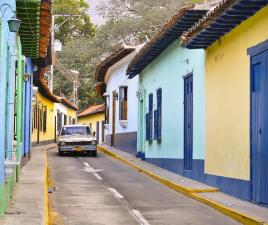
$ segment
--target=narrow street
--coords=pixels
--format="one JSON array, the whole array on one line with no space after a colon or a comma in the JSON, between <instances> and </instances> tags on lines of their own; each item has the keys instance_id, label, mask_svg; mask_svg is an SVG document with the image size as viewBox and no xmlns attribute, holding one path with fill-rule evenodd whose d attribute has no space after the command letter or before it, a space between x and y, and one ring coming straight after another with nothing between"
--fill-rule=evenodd
<instances>
[{"instance_id":1,"label":"narrow street","mask_svg":"<svg viewBox=\"0 0 268 225\"><path fill-rule=\"evenodd\" d=\"M59 215L63 220L63 224L82 225L131 225L133 224L150 225L207 224L216 225L239 224L239 223L208 207L173 191L159 183L144 175L139 173L126 165L100 152L97 158L90 157L68 156L58 156L56 147L48 152L48 161L50 172L50 176L56 188L54 192L49 194L50 210Z\"/></svg>"}]
</instances>

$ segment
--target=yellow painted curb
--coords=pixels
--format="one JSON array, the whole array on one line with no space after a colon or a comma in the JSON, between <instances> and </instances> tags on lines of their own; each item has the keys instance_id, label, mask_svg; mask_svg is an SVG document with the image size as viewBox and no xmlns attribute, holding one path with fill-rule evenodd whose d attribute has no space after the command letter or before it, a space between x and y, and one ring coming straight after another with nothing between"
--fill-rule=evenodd
<instances>
[{"instance_id":1,"label":"yellow painted curb","mask_svg":"<svg viewBox=\"0 0 268 225\"><path fill-rule=\"evenodd\" d=\"M235 210L227 207L212 200L211 200L199 195L199 194L192 193L192 198L209 206L224 214L225 215L230 217L246 225L265 225L265 222L261 221L260 221L257 219L248 215Z\"/></svg>"},{"instance_id":2,"label":"yellow painted curb","mask_svg":"<svg viewBox=\"0 0 268 225\"><path fill-rule=\"evenodd\" d=\"M170 181L155 174L150 172L150 171L144 169L131 162L116 154L110 151L104 147L102 146L98 146L98 150L99 150L114 158L115 158L125 163L134 168L140 172L141 172L166 185L167 186L168 186L175 190L175 189L183 193L195 193L214 192L218 192L219 190L218 188L202 189L194 189L183 186Z\"/></svg>"},{"instance_id":3,"label":"yellow painted curb","mask_svg":"<svg viewBox=\"0 0 268 225\"><path fill-rule=\"evenodd\" d=\"M168 187L193 199L194 199L211 207L227 216L228 216L238 221L243 224L248 225L267 225L266 223L255 218L227 207L214 201L208 199L198 194L205 191L205 189L201 190L197 190L185 187L172 182L161 177L151 172L144 169L116 154L107 149L103 146L98 146L98 149L108 155L121 161L141 172L147 175ZM214 192L218 191L218 189L215 189ZM212 190L209 192L213 192L213 188Z\"/></svg>"},{"instance_id":4,"label":"yellow painted curb","mask_svg":"<svg viewBox=\"0 0 268 225\"><path fill-rule=\"evenodd\" d=\"M44 173L44 201L45 217L45 225L49 225L50 224L49 220L49 216L48 201L48 160L47 151L48 150L44 151L45 162Z\"/></svg>"}]
</instances>

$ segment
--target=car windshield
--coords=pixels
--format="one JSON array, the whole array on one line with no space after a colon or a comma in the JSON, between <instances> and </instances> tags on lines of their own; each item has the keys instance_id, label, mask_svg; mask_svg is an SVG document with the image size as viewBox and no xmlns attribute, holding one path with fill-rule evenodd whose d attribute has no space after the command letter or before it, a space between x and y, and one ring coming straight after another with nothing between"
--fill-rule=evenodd
<instances>
[{"instance_id":1,"label":"car windshield","mask_svg":"<svg viewBox=\"0 0 268 225\"><path fill-rule=\"evenodd\" d=\"M61 135L72 135L77 134L86 135L90 135L91 133L89 127L73 126L75 127L63 127L61 133Z\"/></svg>"}]
</instances>

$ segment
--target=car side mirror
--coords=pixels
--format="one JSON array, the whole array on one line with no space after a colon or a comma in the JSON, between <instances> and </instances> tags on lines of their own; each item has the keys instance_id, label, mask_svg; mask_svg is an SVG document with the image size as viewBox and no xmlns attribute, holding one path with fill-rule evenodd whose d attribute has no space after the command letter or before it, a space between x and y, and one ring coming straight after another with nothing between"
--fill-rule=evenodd
<instances>
[{"instance_id":1,"label":"car side mirror","mask_svg":"<svg viewBox=\"0 0 268 225\"><path fill-rule=\"evenodd\" d=\"M93 133L93 136L97 135L96 134L95 130Z\"/></svg>"}]
</instances>

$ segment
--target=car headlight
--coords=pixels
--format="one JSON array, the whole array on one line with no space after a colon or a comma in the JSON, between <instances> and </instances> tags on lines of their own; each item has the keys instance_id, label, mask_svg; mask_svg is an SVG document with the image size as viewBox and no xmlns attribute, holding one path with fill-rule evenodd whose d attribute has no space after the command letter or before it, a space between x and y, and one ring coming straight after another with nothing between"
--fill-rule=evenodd
<instances>
[{"instance_id":1,"label":"car headlight","mask_svg":"<svg viewBox=\"0 0 268 225\"><path fill-rule=\"evenodd\" d=\"M65 146L65 142L61 142L60 144L61 146Z\"/></svg>"},{"instance_id":2,"label":"car headlight","mask_svg":"<svg viewBox=\"0 0 268 225\"><path fill-rule=\"evenodd\" d=\"M91 141L92 146L93 145L97 145L97 141Z\"/></svg>"}]
</instances>

